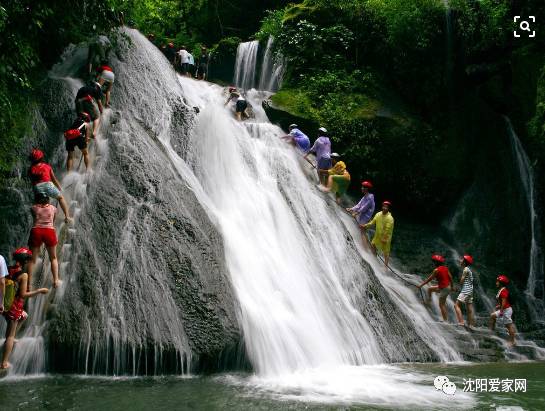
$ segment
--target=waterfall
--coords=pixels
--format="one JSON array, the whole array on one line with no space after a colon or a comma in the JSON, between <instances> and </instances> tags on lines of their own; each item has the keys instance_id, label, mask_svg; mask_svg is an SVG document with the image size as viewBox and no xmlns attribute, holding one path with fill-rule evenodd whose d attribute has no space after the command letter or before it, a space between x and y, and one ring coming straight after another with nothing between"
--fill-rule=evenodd
<instances>
[{"instance_id":1,"label":"waterfall","mask_svg":"<svg viewBox=\"0 0 545 411\"><path fill-rule=\"evenodd\" d=\"M234 84L238 87L247 90L256 87L256 70L257 58L259 43L256 39L255 41L240 43L237 49L235 68Z\"/></svg>"},{"instance_id":2,"label":"waterfall","mask_svg":"<svg viewBox=\"0 0 545 411\"><path fill-rule=\"evenodd\" d=\"M445 81L447 89L450 107L454 104L453 88L453 62L453 29L451 13L451 9L448 0L442 0L445 8L445 54Z\"/></svg>"},{"instance_id":3,"label":"waterfall","mask_svg":"<svg viewBox=\"0 0 545 411\"><path fill-rule=\"evenodd\" d=\"M459 360L440 330L417 298L414 288L408 288L384 269L363 248L357 224L315 188L314 171L307 168L293 149L278 139L284 131L269 123L259 103L268 93L249 91L247 97L256 112L256 121L242 123L236 122L230 108L223 108L224 92L220 87L189 79L179 78L189 103L200 108L198 120L191 134L187 159L199 183L194 189L199 201L217 224L225 242L225 259L240 307L239 316L249 357L256 374L251 384L283 391L309 393L316 399L342 397L344 401L361 401L377 404L399 404L414 401L420 406L442 400L413 385L419 376L408 376L399 368L382 365L393 361L436 360ZM409 282L417 279L403 273ZM458 401L469 401L463 395Z\"/></svg>"},{"instance_id":4,"label":"waterfall","mask_svg":"<svg viewBox=\"0 0 545 411\"><path fill-rule=\"evenodd\" d=\"M235 66L234 84L241 89L248 90L256 87L260 90L267 91L276 91L280 88L286 65L283 56L279 53L273 53L274 36L269 38L260 64L259 41L244 42L238 45ZM257 82L257 67L261 67L259 75L259 82Z\"/></svg>"},{"instance_id":5,"label":"waterfall","mask_svg":"<svg viewBox=\"0 0 545 411\"><path fill-rule=\"evenodd\" d=\"M260 80L258 89L261 90L274 92L280 88L285 68L285 62L283 56L278 53L273 53L274 37L270 36L267 42L266 49L263 58L263 63L262 63Z\"/></svg>"},{"instance_id":6,"label":"waterfall","mask_svg":"<svg viewBox=\"0 0 545 411\"><path fill-rule=\"evenodd\" d=\"M539 222L537 213L536 194L533 173L530 161L509 119L506 116L505 119L513 153L521 183L528 206L528 212L530 220L530 232L531 238L529 258L529 271L527 283L526 292L532 303L528 305L534 312L534 321L543 321L544 307L543 301L544 295L544 269L543 254L540 244L540 239Z\"/></svg>"}]
</instances>

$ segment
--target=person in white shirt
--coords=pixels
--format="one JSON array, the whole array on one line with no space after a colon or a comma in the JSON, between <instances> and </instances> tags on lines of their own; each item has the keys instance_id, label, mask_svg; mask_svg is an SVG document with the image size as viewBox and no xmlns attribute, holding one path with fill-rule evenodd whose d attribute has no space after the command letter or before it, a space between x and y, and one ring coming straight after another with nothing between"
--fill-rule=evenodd
<instances>
[{"instance_id":1,"label":"person in white shirt","mask_svg":"<svg viewBox=\"0 0 545 411\"><path fill-rule=\"evenodd\" d=\"M189 71L189 64L190 60L189 57L190 55L185 46L182 46L178 52L179 60L181 68L182 75L188 75Z\"/></svg>"},{"instance_id":2,"label":"person in white shirt","mask_svg":"<svg viewBox=\"0 0 545 411\"><path fill-rule=\"evenodd\" d=\"M193 75L195 71L195 63L193 55L190 53L188 53L189 57L189 68L188 77L193 77Z\"/></svg>"},{"instance_id":3,"label":"person in white shirt","mask_svg":"<svg viewBox=\"0 0 545 411\"><path fill-rule=\"evenodd\" d=\"M4 312L4 305L5 283L5 279L8 275L8 270L6 262L3 256L0 255L0 314Z\"/></svg>"}]
</instances>

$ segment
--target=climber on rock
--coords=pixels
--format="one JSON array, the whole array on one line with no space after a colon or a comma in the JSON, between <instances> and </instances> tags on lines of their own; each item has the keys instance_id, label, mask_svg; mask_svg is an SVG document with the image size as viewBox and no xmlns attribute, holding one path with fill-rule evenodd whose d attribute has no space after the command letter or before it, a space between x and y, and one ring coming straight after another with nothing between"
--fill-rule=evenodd
<instances>
[{"instance_id":1,"label":"climber on rock","mask_svg":"<svg viewBox=\"0 0 545 411\"><path fill-rule=\"evenodd\" d=\"M464 255L460 262L463 271L460 280L461 290L456 300L455 306L455 310L459 326L460 325L464 326L464 321L461 307L462 303L466 305L467 316L468 320L468 327L475 327L473 300L473 274L469 266L473 264L473 257L469 255Z\"/></svg>"},{"instance_id":2,"label":"climber on rock","mask_svg":"<svg viewBox=\"0 0 545 411\"><path fill-rule=\"evenodd\" d=\"M513 311L510 301L509 295L509 291L507 287L509 280L507 276L503 275L499 275L496 280L496 287L500 289L496 295L497 304L496 310L490 314L489 326L491 330L495 330L496 321L500 321L507 328L509 335L509 346L515 346L515 336L516 334L514 324L512 319Z\"/></svg>"},{"instance_id":3,"label":"climber on rock","mask_svg":"<svg viewBox=\"0 0 545 411\"><path fill-rule=\"evenodd\" d=\"M363 181L361 184L361 189L363 196L357 204L351 208L345 209L352 214L356 219L359 225L362 230L362 236L363 244L366 245L369 243L366 232L363 229L363 225L367 224L371 219L375 210L375 206L374 195L368 191L373 188L372 183L368 181Z\"/></svg>"},{"instance_id":4,"label":"climber on rock","mask_svg":"<svg viewBox=\"0 0 545 411\"><path fill-rule=\"evenodd\" d=\"M28 171L28 175L32 183L34 194L44 194L48 196L57 199L65 215L65 223L70 223L71 221L68 206L61 192L61 186L50 165L44 161L44 155L42 151L37 149L31 151L30 159L32 164Z\"/></svg>"},{"instance_id":5,"label":"climber on rock","mask_svg":"<svg viewBox=\"0 0 545 411\"><path fill-rule=\"evenodd\" d=\"M89 114L85 112L80 112L76 120L72 123L71 128L64 133L65 141L65 147L68 153L66 166L68 173L72 168L75 149L77 146L82 154L86 170L88 170L90 166L88 147L91 132L89 124L91 122L91 118Z\"/></svg>"},{"instance_id":6,"label":"climber on rock","mask_svg":"<svg viewBox=\"0 0 545 411\"><path fill-rule=\"evenodd\" d=\"M96 138L98 131L100 115L103 111L102 101L103 95L102 89L100 84L93 81L80 88L76 95L75 101L76 113L85 112L89 114L93 123L93 129L92 138Z\"/></svg>"},{"instance_id":7,"label":"climber on rock","mask_svg":"<svg viewBox=\"0 0 545 411\"><path fill-rule=\"evenodd\" d=\"M329 175L326 186L318 185L319 189L324 192L331 192L335 194L337 204L340 204L341 197L345 194L348 188L350 183L351 177L347 170L344 162L340 160L340 155L337 153L332 153L331 156L333 167L327 171Z\"/></svg>"},{"instance_id":8,"label":"climber on rock","mask_svg":"<svg viewBox=\"0 0 545 411\"><path fill-rule=\"evenodd\" d=\"M416 287L419 289L434 279L437 279L437 285L430 286L428 289L428 305L432 299L432 293L439 293L439 305L443 321L448 321L446 302L447 298L453 287L453 281L452 276L448 268L445 264L445 257L435 254L431 258L435 268L427 279Z\"/></svg>"},{"instance_id":9,"label":"climber on rock","mask_svg":"<svg viewBox=\"0 0 545 411\"><path fill-rule=\"evenodd\" d=\"M316 167L320 185L326 186L329 174L328 170L332 167L331 152L331 144L330 140L327 136L327 131L323 126L318 129L319 136L313 145L310 149L305 156L307 160L310 153L315 153L316 157L317 166Z\"/></svg>"},{"instance_id":10,"label":"climber on rock","mask_svg":"<svg viewBox=\"0 0 545 411\"><path fill-rule=\"evenodd\" d=\"M49 203L49 197L43 193L37 193L35 197L34 205L30 208L33 219L33 226L31 230L28 244L32 252L32 258L28 265L28 284L30 289L32 282L32 277L33 269L36 263L37 258L40 253L42 245L46 246L50 262L51 270L53 277L53 287L56 288L60 285L59 276L58 261L57 259L56 248L58 241L54 225L55 216L58 209Z\"/></svg>"},{"instance_id":11,"label":"climber on rock","mask_svg":"<svg viewBox=\"0 0 545 411\"><path fill-rule=\"evenodd\" d=\"M105 107L110 107L110 100L112 87L115 80L115 76L113 70L107 61L103 60L100 65L97 69L97 81L100 86L105 96Z\"/></svg>"},{"instance_id":12,"label":"climber on rock","mask_svg":"<svg viewBox=\"0 0 545 411\"><path fill-rule=\"evenodd\" d=\"M7 322L6 335L3 350L2 361L0 367L2 369L6 369L10 367L9 360L15 341L15 337L19 322L23 321L29 316L24 310L24 303L26 298L34 297L39 294L46 294L49 290L46 288L42 288L32 291L28 291L29 283L28 274L28 264L32 256L32 252L28 249L23 247L16 250L13 254L13 258L15 262L14 266L9 267L9 273L6 278L9 285L6 286L6 294L4 298L4 316ZM6 297L9 297L9 301L6 301Z\"/></svg>"},{"instance_id":13,"label":"climber on rock","mask_svg":"<svg viewBox=\"0 0 545 411\"><path fill-rule=\"evenodd\" d=\"M391 202L386 200L382 204L382 210L376 213L372 220L361 227L365 230L373 226L375 227L375 232L371 243L375 256L379 250L383 252L385 266L388 267L394 224L394 219L390 212Z\"/></svg>"},{"instance_id":14,"label":"climber on rock","mask_svg":"<svg viewBox=\"0 0 545 411\"><path fill-rule=\"evenodd\" d=\"M289 134L285 136L281 137L281 138L294 145L302 152L305 153L310 149L310 141L307 135L306 135L298 128L297 124L291 124L289 127Z\"/></svg>"},{"instance_id":15,"label":"climber on rock","mask_svg":"<svg viewBox=\"0 0 545 411\"><path fill-rule=\"evenodd\" d=\"M243 116L246 118L250 116L245 112L248 108L248 104L246 100L237 90L230 87L229 90L229 97L225 104L226 107L231 101L235 103L235 115L238 121L243 121Z\"/></svg>"}]
</instances>

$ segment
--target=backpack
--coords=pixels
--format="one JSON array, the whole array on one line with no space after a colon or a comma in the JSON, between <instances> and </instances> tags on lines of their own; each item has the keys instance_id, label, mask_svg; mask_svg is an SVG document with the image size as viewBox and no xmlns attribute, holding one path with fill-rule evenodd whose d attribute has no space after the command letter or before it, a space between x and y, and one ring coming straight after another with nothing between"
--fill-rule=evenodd
<instances>
[{"instance_id":1,"label":"backpack","mask_svg":"<svg viewBox=\"0 0 545 411\"><path fill-rule=\"evenodd\" d=\"M9 267L9 275L5 279L5 283L4 302L3 300L4 307L4 311L7 312L10 310L13 303L15 299L17 292L18 285L16 280L18 276L22 273L22 268L15 266L13 267Z\"/></svg>"},{"instance_id":2,"label":"backpack","mask_svg":"<svg viewBox=\"0 0 545 411\"><path fill-rule=\"evenodd\" d=\"M80 127L76 128L70 129L64 132L64 136L66 140L73 140L78 138L82 136L81 128L85 126L85 122L83 122L83 123Z\"/></svg>"}]
</instances>

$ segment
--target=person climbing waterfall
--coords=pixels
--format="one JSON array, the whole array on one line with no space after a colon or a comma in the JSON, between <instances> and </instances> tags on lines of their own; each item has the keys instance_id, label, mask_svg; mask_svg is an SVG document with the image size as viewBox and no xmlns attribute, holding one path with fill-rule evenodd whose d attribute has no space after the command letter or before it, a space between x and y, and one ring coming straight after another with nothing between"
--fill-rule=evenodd
<instances>
[{"instance_id":1,"label":"person climbing waterfall","mask_svg":"<svg viewBox=\"0 0 545 411\"><path fill-rule=\"evenodd\" d=\"M51 166L44 161L44 155L42 151L37 149L33 149L30 155L30 159L32 164L28 171L28 175L32 183L34 194L45 194L50 197L57 199L65 215L65 223L70 223L71 221L69 210L66 201L62 195L60 184L53 171Z\"/></svg>"},{"instance_id":2,"label":"person climbing waterfall","mask_svg":"<svg viewBox=\"0 0 545 411\"><path fill-rule=\"evenodd\" d=\"M323 127L319 127L318 132L319 136L305 156L306 160L311 153L315 153L317 163L316 167L319 180L319 187L321 183L321 185L326 186L329 174L329 170L332 166L331 153L331 144L330 140L327 136L327 130Z\"/></svg>"},{"instance_id":3,"label":"person climbing waterfall","mask_svg":"<svg viewBox=\"0 0 545 411\"><path fill-rule=\"evenodd\" d=\"M341 197L345 194L349 186L351 178L350 174L347 170L344 162L340 160L340 155L337 153L332 153L331 156L333 167L328 170L329 175L326 187L320 185L319 189L324 192L331 192L335 194L337 204L340 204Z\"/></svg>"},{"instance_id":4,"label":"person climbing waterfall","mask_svg":"<svg viewBox=\"0 0 545 411\"><path fill-rule=\"evenodd\" d=\"M35 197L34 205L30 208L33 219L33 226L31 230L28 243L32 253L32 258L28 266L28 284L30 289L32 282L32 276L34 267L42 246L44 243L49 257L53 281L53 287L56 288L60 285L58 263L56 249L58 241L54 225L55 216L58 209L49 203L49 197L44 193L37 193Z\"/></svg>"},{"instance_id":5,"label":"person climbing waterfall","mask_svg":"<svg viewBox=\"0 0 545 411\"><path fill-rule=\"evenodd\" d=\"M423 282L416 287L419 289L434 279L437 279L437 285L430 286L427 291L428 295L428 305L432 299L432 293L439 293L439 305L443 321L448 321L446 302L448 296L453 288L453 281L452 276L448 268L445 264L445 258L441 255L436 254L431 257L435 267L430 276Z\"/></svg>"},{"instance_id":6,"label":"person climbing waterfall","mask_svg":"<svg viewBox=\"0 0 545 411\"><path fill-rule=\"evenodd\" d=\"M100 116L103 111L102 101L103 95L102 89L100 84L94 81L93 81L80 88L77 93L75 100L76 114L83 112L85 112L89 114L93 123L93 129L92 138L96 138L98 131Z\"/></svg>"},{"instance_id":7,"label":"person climbing waterfall","mask_svg":"<svg viewBox=\"0 0 545 411\"><path fill-rule=\"evenodd\" d=\"M356 220L360 227L362 232L362 236L363 244L366 245L369 243L366 232L363 228L364 225L370 221L373 215L375 208L375 203L373 194L369 192L373 187L372 183L368 181L363 181L361 184L361 190L363 195L359 202L354 206L350 208L346 208L347 211L351 213Z\"/></svg>"},{"instance_id":8,"label":"person climbing waterfall","mask_svg":"<svg viewBox=\"0 0 545 411\"><path fill-rule=\"evenodd\" d=\"M97 81L100 86L102 91L105 96L105 107L110 107L111 92L115 79L115 75L112 68L106 60L102 60L100 65L97 69Z\"/></svg>"},{"instance_id":9,"label":"person climbing waterfall","mask_svg":"<svg viewBox=\"0 0 545 411\"><path fill-rule=\"evenodd\" d=\"M460 262L463 271L460 280L461 290L455 302L455 310L459 326L460 325L465 325L461 307L462 303L466 305L468 324L469 327L475 327L473 300L473 274L469 266L473 265L473 257L469 255L464 255Z\"/></svg>"},{"instance_id":10,"label":"person climbing waterfall","mask_svg":"<svg viewBox=\"0 0 545 411\"><path fill-rule=\"evenodd\" d=\"M3 256L1 254L0 256L0 313L1 315L4 311L4 306L5 284L5 279L8 275L8 270L6 262Z\"/></svg>"},{"instance_id":11,"label":"person climbing waterfall","mask_svg":"<svg viewBox=\"0 0 545 411\"><path fill-rule=\"evenodd\" d=\"M208 67L210 58L209 52L208 54L207 49L204 45L201 48L201 53L198 59L197 78L200 80L206 80L208 71Z\"/></svg>"},{"instance_id":12,"label":"person climbing waterfall","mask_svg":"<svg viewBox=\"0 0 545 411\"><path fill-rule=\"evenodd\" d=\"M375 232L371 244L374 254L377 255L379 249L383 253L385 266L389 267L389 259L391 248L391 243L394 226L394 219L390 211L391 202L387 200L382 203L382 210L376 213L372 220L367 223L362 225L361 227L364 231L373 226L375 227Z\"/></svg>"},{"instance_id":13,"label":"person climbing waterfall","mask_svg":"<svg viewBox=\"0 0 545 411\"><path fill-rule=\"evenodd\" d=\"M0 366L1 370L10 368L9 360L15 341L15 337L19 322L24 321L29 315L24 311L24 302L26 298L34 297L39 294L46 294L49 290L43 287L33 291L28 291L28 286L29 282L28 275L28 264L32 256L32 252L28 249L23 247L14 251L13 258L15 262L14 266L9 267L9 273L7 277L9 284L6 288L6 295L13 297L9 303L9 307L4 300L4 316L7 322L6 335L3 350L2 362Z\"/></svg>"},{"instance_id":14,"label":"person climbing waterfall","mask_svg":"<svg viewBox=\"0 0 545 411\"><path fill-rule=\"evenodd\" d=\"M515 346L515 338L516 334L514 324L512 319L513 311L511 304L509 295L510 295L507 285L509 284L509 280L507 276L503 275L499 275L496 280L496 287L500 289L496 295L497 304L496 310L490 314L489 328L493 331L495 328L496 322L501 321L508 331L509 335L509 346L511 347Z\"/></svg>"},{"instance_id":15,"label":"person climbing waterfall","mask_svg":"<svg viewBox=\"0 0 545 411\"><path fill-rule=\"evenodd\" d=\"M91 118L89 114L85 112L81 112L71 126L71 128L64 133L65 141L65 147L67 151L67 160L66 165L68 173L72 168L75 148L78 147L82 154L86 170L88 170L90 166L90 162L88 150L88 146L91 134L89 124L91 122Z\"/></svg>"},{"instance_id":16,"label":"person climbing waterfall","mask_svg":"<svg viewBox=\"0 0 545 411\"><path fill-rule=\"evenodd\" d=\"M289 129L289 134L280 138L285 140L291 144L295 145L297 149L304 153L308 152L310 148L310 141L307 135L305 134L299 129L297 124L291 124L288 129Z\"/></svg>"},{"instance_id":17,"label":"person climbing waterfall","mask_svg":"<svg viewBox=\"0 0 545 411\"><path fill-rule=\"evenodd\" d=\"M226 107L232 100L235 104L235 115L238 121L243 121L243 116L246 118L250 116L246 112L248 105L247 101L242 96L235 88L234 91L230 91L234 88L229 87L229 97L225 104Z\"/></svg>"}]
</instances>

